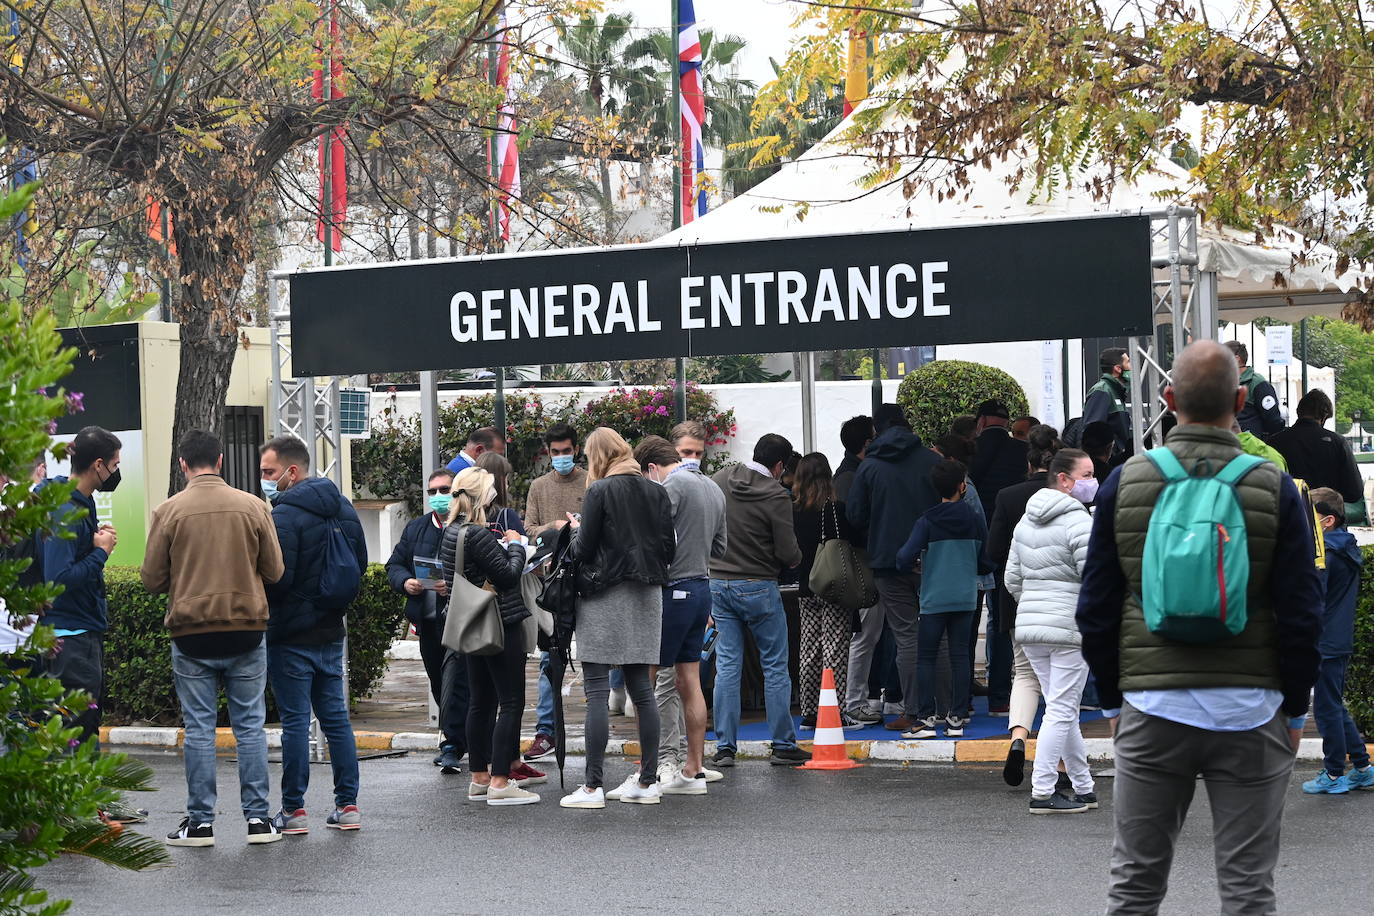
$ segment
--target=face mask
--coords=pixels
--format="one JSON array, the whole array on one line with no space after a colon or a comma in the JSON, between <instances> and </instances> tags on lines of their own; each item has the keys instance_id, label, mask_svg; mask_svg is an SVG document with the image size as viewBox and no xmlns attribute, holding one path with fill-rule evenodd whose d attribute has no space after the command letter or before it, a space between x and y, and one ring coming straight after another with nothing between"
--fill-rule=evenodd
<instances>
[{"instance_id":1,"label":"face mask","mask_svg":"<svg viewBox=\"0 0 1374 916\"><path fill-rule=\"evenodd\" d=\"M1122 372L1121 379L1124 382L1130 382L1132 377L1130 370L1126 370Z\"/></svg>"},{"instance_id":2,"label":"face mask","mask_svg":"<svg viewBox=\"0 0 1374 916\"><path fill-rule=\"evenodd\" d=\"M683 469L690 471L699 471L701 463L699 459L682 459L680 464Z\"/></svg>"},{"instance_id":3,"label":"face mask","mask_svg":"<svg viewBox=\"0 0 1374 916\"><path fill-rule=\"evenodd\" d=\"M553 468L561 475L565 476L571 473L573 469L575 461L575 457L568 455L554 456L551 460Z\"/></svg>"},{"instance_id":4,"label":"face mask","mask_svg":"<svg viewBox=\"0 0 1374 916\"><path fill-rule=\"evenodd\" d=\"M1092 503L1098 491L1099 485L1096 478L1084 478L1075 481L1069 494L1086 505Z\"/></svg>"},{"instance_id":5,"label":"face mask","mask_svg":"<svg viewBox=\"0 0 1374 916\"><path fill-rule=\"evenodd\" d=\"M103 492L115 492L121 481L121 469L117 468L110 474L98 485L97 490Z\"/></svg>"},{"instance_id":6,"label":"face mask","mask_svg":"<svg viewBox=\"0 0 1374 916\"><path fill-rule=\"evenodd\" d=\"M279 495L277 480L260 479L260 486L265 497L269 502L274 503Z\"/></svg>"},{"instance_id":7,"label":"face mask","mask_svg":"<svg viewBox=\"0 0 1374 916\"><path fill-rule=\"evenodd\" d=\"M446 516L450 510L452 499L451 494L435 494L428 497L428 503L431 510L441 516Z\"/></svg>"}]
</instances>

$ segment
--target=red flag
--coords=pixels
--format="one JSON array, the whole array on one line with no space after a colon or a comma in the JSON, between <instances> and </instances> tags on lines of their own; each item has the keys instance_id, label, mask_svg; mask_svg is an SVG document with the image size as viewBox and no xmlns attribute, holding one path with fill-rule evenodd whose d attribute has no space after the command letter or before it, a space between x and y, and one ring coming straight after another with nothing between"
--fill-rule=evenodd
<instances>
[{"instance_id":1,"label":"red flag","mask_svg":"<svg viewBox=\"0 0 1374 916\"><path fill-rule=\"evenodd\" d=\"M176 254L177 249L172 236L173 226L172 215L169 207L166 214L167 226L166 236L164 236L162 224L163 214L163 204L149 195L147 199L148 237L157 242L165 242L170 253Z\"/></svg>"},{"instance_id":2,"label":"red flag","mask_svg":"<svg viewBox=\"0 0 1374 916\"><path fill-rule=\"evenodd\" d=\"M331 230L329 243L333 251L338 252L342 246L342 229L347 219L347 168L344 138L346 129L340 125L319 138L318 155L320 182L318 200L317 239L324 241L326 237L325 216L328 211ZM327 5L321 16L328 19L329 42L330 100L343 98L343 65L338 55L339 29L336 0L322 0ZM319 66L315 69L311 97L319 103L325 99L323 51L321 46ZM326 174L326 157L329 168Z\"/></svg>"}]
</instances>

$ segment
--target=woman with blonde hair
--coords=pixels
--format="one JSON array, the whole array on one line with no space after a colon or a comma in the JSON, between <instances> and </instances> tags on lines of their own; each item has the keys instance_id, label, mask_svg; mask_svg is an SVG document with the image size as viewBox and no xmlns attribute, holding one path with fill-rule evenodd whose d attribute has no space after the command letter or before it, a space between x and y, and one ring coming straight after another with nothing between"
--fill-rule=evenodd
<instances>
[{"instance_id":1,"label":"woman with blonde hair","mask_svg":"<svg viewBox=\"0 0 1374 916\"><path fill-rule=\"evenodd\" d=\"M504 649L496 655L465 655L470 693L466 730L471 776L468 798L494 806L523 805L539 802L540 796L521 788L511 776L512 766L519 761L519 727L524 704L526 651L522 622L530 614L521 597L520 578L527 560L523 536L509 529L500 538L487 528L487 513L497 494L494 478L488 471L473 467L463 470L454 478L451 489L452 503L439 554L452 595L455 574L482 588L489 582L497 593L504 630ZM463 548L463 570L455 569L459 537Z\"/></svg>"},{"instance_id":2,"label":"woman with blonde hair","mask_svg":"<svg viewBox=\"0 0 1374 916\"><path fill-rule=\"evenodd\" d=\"M586 783L560 801L564 808L604 808L603 771L605 750L609 735L609 677L612 666L621 666L636 711L641 752L640 772L630 774L612 796L625 803L656 804L662 799L656 776L660 724L649 671L659 661L662 619L662 591L676 547L670 501L663 486L644 478L628 443L612 429L597 428L587 440L588 484L580 519L568 515L574 534L570 552L579 563L575 630L587 697L586 736Z\"/></svg>"}]
</instances>

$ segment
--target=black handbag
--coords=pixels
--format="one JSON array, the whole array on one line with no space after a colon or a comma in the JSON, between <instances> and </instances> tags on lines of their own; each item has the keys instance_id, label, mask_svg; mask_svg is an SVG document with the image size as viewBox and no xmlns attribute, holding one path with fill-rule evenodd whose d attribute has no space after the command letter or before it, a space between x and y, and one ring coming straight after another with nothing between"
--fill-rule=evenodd
<instances>
[{"instance_id":1,"label":"black handbag","mask_svg":"<svg viewBox=\"0 0 1374 916\"><path fill-rule=\"evenodd\" d=\"M578 593L579 564L571 555L569 548L571 540L571 528L565 525L561 530L551 557L552 569L544 581L543 588L536 602L538 606L548 612L553 617L551 638L552 644L566 649L570 647L575 624Z\"/></svg>"}]
</instances>

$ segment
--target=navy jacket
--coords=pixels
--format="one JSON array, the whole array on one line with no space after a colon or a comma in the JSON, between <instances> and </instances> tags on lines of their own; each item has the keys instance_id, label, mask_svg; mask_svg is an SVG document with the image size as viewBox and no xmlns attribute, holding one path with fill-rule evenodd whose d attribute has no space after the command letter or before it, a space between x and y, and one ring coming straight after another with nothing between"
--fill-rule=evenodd
<instances>
[{"instance_id":1,"label":"navy jacket","mask_svg":"<svg viewBox=\"0 0 1374 916\"><path fill-rule=\"evenodd\" d=\"M897 552L909 537L917 520L940 501L930 477L931 470L943 459L925 446L912 431L904 427L891 427L872 441L856 471L845 501L846 511L851 524L866 531L869 563L876 575L899 575Z\"/></svg>"},{"instance_id":2,"label":"navy jacket","mask_svg":"<svg viewBox=\"0 0 1374 916\"><path fill-rule=\"evenodd\" d=\"M414 558L418 556L439 559L444 523L435 524L435 514L430 512L407 523L385 567L389 582L393 589L404 594L404 583L414 577ZM406 595L405 615L410 622L419 625L425 618L425 602L431 598L436 601L437 609L443 609L448 599L431 591L417 596Z\"/></svg>"},{"instance_id":3,"label":"navy jacket","mask_svg":"<svg viewBox=\"0 0 1374 916\"><path fill-rule=\"evenodd\" d=\"M977 605L979 576L992 572L985 550L988 534L981 509L969 499L938 503L917 521L908 539L898 553L897 560L900 571L909 572L924 554L920 591L920 613L953 613L973 611Z\"/></svg>"},{"instance_id":4,"label":"navy jacket","mask_svg":"<svg viewBox=\"0 0 1374 916\"><path fill-rule=\"evenodd\" d=\"M1094 520L1075 620L1082 635L1082 651L1096 682L1103 709L1121 708L1122 696L1119 688L1121 619L1128 583L1120 562L1114 525L1121 468L1115 469L1101 486L1095 502ZM1270 584L1279 644L1279 672L1284 694L1283 710L1291 717L1306 713L1316 662L1319 623L1312 611L1314 603L1307 576L1272 574ZM1278 535L1271 567L1273 571L1313 569L1310 515L1291 479L1285 474L1280 492Z\"/></svg>"},{"instance_id":5,"label":"navy jacket","mask_svg":"<svg viewBox=\"0 0 1374 916\"><path fill-rule=\"evenodd\" d=\"M1326 563L1325 580L1325 603L1322 633L1318 648L1323 657L1350 656L1354 650L1354 633L1356 610L1363 557L1354 537L1344 526L1325 532Z\"/></svg>"},{"instance_id":6,"label":"navy jacket","mask_svg":"<svg viewBox=\"0 0 1374 916\"><path fill-rule=\"evenodd\" d=\"M69 501L53 515L59 525L75 535L74 539L46 536L43 546L43 567L46 580L64 586L64 591L42 617L42 623L55 628L104 632L108 629L107 606L104 571L109 555L92 544L98 524L94 499L74 489ZM53 482L66 482L66 477L56 477ZM74 518L81 510L85 510L84 517Z\"/></svg>"},{"instance_id":7,"label":"navy jacket","mask_svg":"<svg viewBox=\"0 0 1374 916\"><path fill-rule=\"evenodd\" d=\"M997 496L1003 488L1025 481L1028 470L1028 443L1012 437L1007 427L993 426L986 429L977 437L975 454L968 474L977 488L982 511L985 521L992 518L996 505Z\"/></svg>"},{"instance_id":8,"label":"navy jacket","mask_svg":"<svg viewBox=\"0 0 1374 916\"><path fill-rule=\"evenodd\" d=\"M310 476L281 492L274 506L272 515L282 550L285 572L280 580L266 587L269 603L268 643L321 644L340 640L344 637L343 615L337 610L315 608L328 533L328 522L337 518L354 551L360 571L366 571L367 555L365 539L356 511L330 479Z\"/></svg>"}]
</instances>

